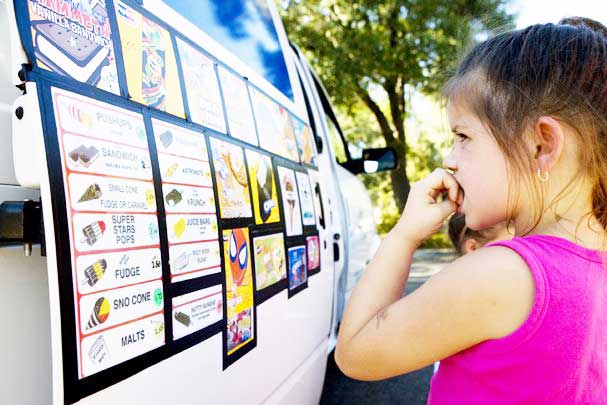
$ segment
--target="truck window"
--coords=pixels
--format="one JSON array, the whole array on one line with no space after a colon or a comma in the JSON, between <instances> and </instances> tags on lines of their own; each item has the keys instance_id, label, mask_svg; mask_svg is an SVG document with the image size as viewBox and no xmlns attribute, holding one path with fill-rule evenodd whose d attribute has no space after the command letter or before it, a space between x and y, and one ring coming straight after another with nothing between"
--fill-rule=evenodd
<instances>
[{"instance_id":1,"label":"truck window","mask_svg":"<svg viewBox=\"0 0 607 405\"><path fill-rule=\"evenodd\" d=\"M178 12L241 59L272 84L287 97L294 101L293 93L283 53L270 11L265 1L245 0L209 0L205 1L185 0L163 0L166 4Z\"/></svg>"},{"instance_id":2,"label":"truck window","mask_svg":"<svg viewBox=\"0 0 607 405\"><path fill-rule=\"evenodd\" d=\"M326 121L328 125L330 141L334 152L336 161L341 164L346 162L348 160L347 157L344 143L340 136L338 131L330 117L326 116Z\"/></svg>"}]
</instances>

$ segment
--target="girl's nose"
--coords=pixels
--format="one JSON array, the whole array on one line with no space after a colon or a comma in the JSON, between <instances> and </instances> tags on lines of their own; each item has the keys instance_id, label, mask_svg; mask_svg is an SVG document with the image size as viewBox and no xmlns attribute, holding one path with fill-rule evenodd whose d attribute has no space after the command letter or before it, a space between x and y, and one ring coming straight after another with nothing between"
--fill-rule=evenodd
<instances>
[{"instance_id":1,"label":"girl's nose","mask_svg":"<svg viewBox=\"0 0 607 405\"><path fill-rule=\"evenodd\" d=\"M443 161L443 168L451 171L454 172L457 170L457 166L455 160L453 156L453 149L450 150L450 151L445 157Z\"/></svg>"}]
</instances>

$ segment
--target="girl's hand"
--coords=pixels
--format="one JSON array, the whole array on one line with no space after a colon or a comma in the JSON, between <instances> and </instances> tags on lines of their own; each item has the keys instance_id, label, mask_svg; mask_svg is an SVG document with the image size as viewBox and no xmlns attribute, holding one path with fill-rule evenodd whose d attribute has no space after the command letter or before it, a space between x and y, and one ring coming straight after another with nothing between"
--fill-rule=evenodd
<instances>
[{"instance_id":1,"label":"girl's hand","mask_svg":"<svg viewBox=\"0 0 607 405\"><path fill-rule=\"evenodd\" d=\"M456 211L463 201L463 191L452 174L441 168L437 168L427 177L412 185L403 213L394 230L408 240L418 245L438 231L447 217ZM445 192L445 196L441 202L439 196Z\"/></svg>"}]
</instances>

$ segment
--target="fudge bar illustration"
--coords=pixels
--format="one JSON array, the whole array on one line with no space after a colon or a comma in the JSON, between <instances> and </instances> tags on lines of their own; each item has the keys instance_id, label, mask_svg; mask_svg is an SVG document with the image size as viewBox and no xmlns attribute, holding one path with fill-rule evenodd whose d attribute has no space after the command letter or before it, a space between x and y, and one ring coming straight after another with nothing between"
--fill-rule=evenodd
<instances>
[{"instance_id":1,"label":"fudge bar illustration","mask_svg":"<svg viewBox=\"0 0 607 405\"><path fill-rule=\"evenodd\" d=\"M100 187L98 184L94 183L87 188L78 201L79 203L94 200L100 198L102 194Z\"/></svg>"},{"instance_id":2,"label":"fudge bar illustration","mask_svg":"<svg viewBox=\"0 0 607 405\"><path fill-rule=\"evenodd\" d=\"M110 310L110 302L104 297L102 297L97 300L95 304L89 320L86 327L87 330L105 322L109 316Z\"/></svg>"},{"instance_id":3,"label":"fudge bar illustration","mask_svg":"<svg viewBox=\"0 0 607 405\"><path fill-rule=\"evenodd\" d=\"M104 259L100 259L95 262L84 270L85 279L81 284L87 284L92 288L102 277L104 275L107 268L107 261Z\"/></svg>"},{"instance_id":4,"label":"fudge bar illustration","mask_svg":"<svg viewBox=\"0 0 607 405\"><path fill-rule=\"evenodd\" d=\"M105 47L79 35L74 34L71 30L63 27L48 20L43 20L31 23L34 39L34 51L37 59L56 72L73 78L81 82L96 82L99 78L101 67L107 64L110 51L109 47Z\"/></svg>"},{"instance_id":5,"label":"fudge bar illustration","mask_svg":"<svg viewBox=\"0 0 607 405\"><path fill-rule=\"evenodd\" d=\"M106 224L102 221L97 221L88 225L83 228L84 239L82 241L87 243L90 246L94 245L104 233L106 229Z\"/></svg>"}]
</instances>

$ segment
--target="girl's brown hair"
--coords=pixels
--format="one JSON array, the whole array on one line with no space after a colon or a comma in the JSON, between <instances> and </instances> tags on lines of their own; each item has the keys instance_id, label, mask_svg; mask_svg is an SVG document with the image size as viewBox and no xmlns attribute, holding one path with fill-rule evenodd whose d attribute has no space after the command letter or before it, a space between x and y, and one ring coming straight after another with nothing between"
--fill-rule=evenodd
<instances>
[{"instance_id":1,"label":"girl's brown hair","mask_svg":"<svg viewBox=\"0 0 607 405\"><path fill-rule=\"evenodd\" d=\"M481 120L495 139L510 166L514 184L525 186L525 190L541 202L544 191L529 164L532 160L534 151L530 151L523 135L542 116L551 116L572 127L577 136L581 173L573 179L590 179L592 183L592 210L585 217L595 216L605 232L607 228L607 40L605 27L593 20L575 18L560 24L534 25L524 29L500 34L477 45L465 56L456 72L446 84L443 92L449 102L462 105ZM545 210L543 204L536 208L534 223L516 231L520 235L526 235L538 225ZM570 187L578 183L572 180L549 205L550 209ZM509 207L513 207L520 195L514 195L509 191ZM517 212L509 212L509 223Z\"/></svg>"}]
</instances>

